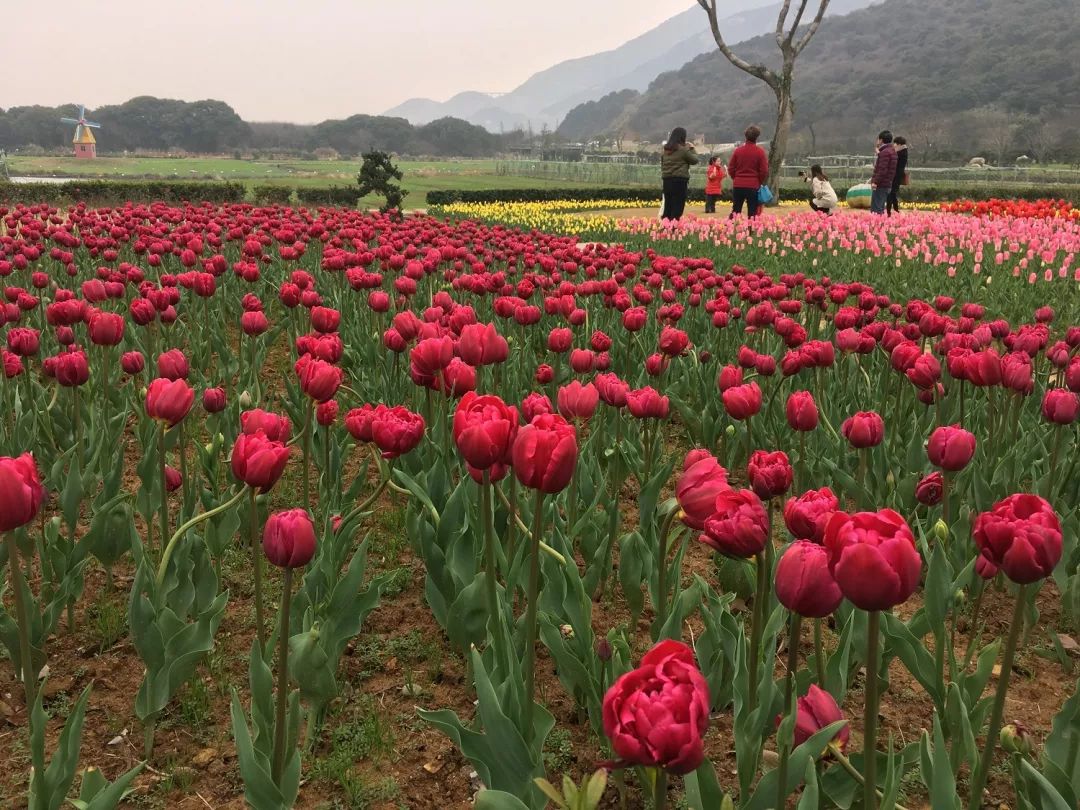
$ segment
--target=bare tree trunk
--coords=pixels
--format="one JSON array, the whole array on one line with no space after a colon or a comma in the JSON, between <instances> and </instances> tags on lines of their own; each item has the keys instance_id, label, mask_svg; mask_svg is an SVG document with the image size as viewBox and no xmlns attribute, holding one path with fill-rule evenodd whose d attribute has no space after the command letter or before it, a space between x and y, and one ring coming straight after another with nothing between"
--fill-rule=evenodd
<instances>
[{"instance_id":1,"label":"bare tree trunk","mask_svg":"<svg viewBox=\"0 0 1080 810\"><path fill-rule=\"evenodd\" d=\"M811 145L810 154L815 156L817 151L816 144L816 135L813 122L808 122L807 126L811 137Z\"/></svg>"},{"instance_id":2,"label":"bare tree trunk","mask_svg":"<svg viewBox=\"0 0 1080 810\"><path fill-rule=\"evenodd\" d=\"M777 203L780 199L780 177L782 165L786 155L794 113L794 103L791 93L791 70L789 66L785 66L779 85L776 89L777 103L777 117L774 135L770 143L768 183Z\"/></svg>"}]
</instances>

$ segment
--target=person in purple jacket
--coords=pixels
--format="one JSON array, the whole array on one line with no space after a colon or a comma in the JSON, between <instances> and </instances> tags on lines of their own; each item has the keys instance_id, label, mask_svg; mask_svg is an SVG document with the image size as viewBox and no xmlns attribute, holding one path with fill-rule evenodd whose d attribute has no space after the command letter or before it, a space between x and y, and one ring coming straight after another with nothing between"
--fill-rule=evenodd
<instances>
[{"instance_id":1,"label":"person in purple jacket","mask_svg":"<svg viewBox=\"0 0 1080 810\"><path fill-rule=\"evenodd\" d=\"M871 200L871 213L885 215L889 196L892 190L897 168L897 155L893 142L893 135L889 130L884 130L878 135L876 143L877 155L871 182L872 195Z\"/></svg>"}]
</instances>

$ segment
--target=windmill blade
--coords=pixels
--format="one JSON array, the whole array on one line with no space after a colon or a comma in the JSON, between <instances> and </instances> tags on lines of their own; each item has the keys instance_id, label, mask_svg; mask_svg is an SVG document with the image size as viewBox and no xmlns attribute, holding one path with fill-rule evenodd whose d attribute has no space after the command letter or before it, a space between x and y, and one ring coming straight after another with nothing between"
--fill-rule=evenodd
<instances>
[{"instance_id":1,"label":"windmill blade","mask_svg":"<svg viewBox=\"0 0 1080 810\"><path fill-rule=\"evenodd\" d=\"M101 128L101 125L98 123L87 121L83 121L82 123L84 126L96 128Z\"/></svg>"},{"instance_id":2,"label":"windmill blade","mask_svg":"<svg viewBox=\"0 0 1080 810\"><path fill-rule=\"evenodd\" d=\"M63 117L59 120L64 123L77 125L81 122L78 120L66 117Z\"/></svg>"},{"instance_id":3,"label":"windmill blade","mask_svg":"<svg viewBox=\"0 0 1080 810\"><path fill-rule=\"evenodd\" d=\"M79 118L81 122L85 117L85 107L82 103L79 106Z\"/></svg>"}]
</instances>

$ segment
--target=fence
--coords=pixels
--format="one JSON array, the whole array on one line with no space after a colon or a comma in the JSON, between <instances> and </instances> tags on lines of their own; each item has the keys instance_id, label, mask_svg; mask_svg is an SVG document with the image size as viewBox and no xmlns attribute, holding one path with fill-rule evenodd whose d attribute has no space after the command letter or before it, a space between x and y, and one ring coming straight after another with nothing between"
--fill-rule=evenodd
<instances>
[{"instance_id":1,"label":"fence","mask_svg":"<svg viewBox=\"0 0 1080 810\"><path fill-rule=\"evenodd\" d=\"M1024 186L1073 187L1080 186L1080 170L1031 166L969 168L965 167L941 168L912 166L909 170L913 183L938 186L944 185L974 188L993 186L1005 189ZM627 185L659 186L659 165L524 160L502 160L496 162L496 174L529 177L606 186ZM822 165L832 180L848 185L867 181L872 173L872 159L866 156L864 164L856 160L847 161L852 165ZM795 180L799 171L806 171L807 167L793 162L782 167L781 178ZM691 171L690 188L704 187L704 170Z\"/></svg>"}]
</instances>

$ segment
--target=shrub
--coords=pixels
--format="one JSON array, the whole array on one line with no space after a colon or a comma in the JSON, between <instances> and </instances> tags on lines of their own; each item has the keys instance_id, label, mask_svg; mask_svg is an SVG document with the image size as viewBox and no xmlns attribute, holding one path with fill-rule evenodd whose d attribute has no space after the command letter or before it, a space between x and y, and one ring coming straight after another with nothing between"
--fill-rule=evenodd
<instances>
[{"instance_id":1,"label":"shrub","mask_svg":"<svg viewBox=\"0 0 1080 810\"><path fill-rule=\"evenodd\" d=\"M46 203L56 205L68 205L79 202L100 205L115 205L127 202L144 202L161 201L169 203L179 203L185 201L205 201L217 203L238 202L245 198L246 188L242 183L230 182L80 180L63 183L18 184L0 181L0 202Z\"/></svg>"},{"instance_id":2,"label":"shrub","mask_svg":"<svg viewBox=\"0 0 1080 810\"><path fill-rule=\"evenodd\" d=\"M288 205L292 196L293 188L289 186L275 185L256 185L252 190L254 202L259 205Z\"/></svg>"}]
</instances>

